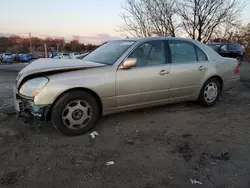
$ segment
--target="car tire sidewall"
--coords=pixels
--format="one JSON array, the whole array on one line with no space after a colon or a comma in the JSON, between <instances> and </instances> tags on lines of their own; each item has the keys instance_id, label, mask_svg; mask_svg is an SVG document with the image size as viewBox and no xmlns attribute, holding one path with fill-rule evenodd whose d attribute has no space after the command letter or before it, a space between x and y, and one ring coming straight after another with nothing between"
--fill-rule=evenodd
<instances>
[{"instance_id":1,"label":"car tire sidewall","mask_svg":"<svg viewBox=\"0 0 250 188\"><path fill-rule=\"evenodd\" d=\"M219 98L221 91L220 83L219 83L218 79L214 78L210 78L212 79L207 80L203 86L200 92L199 96L198 101L201 105L209 107L212 106L214 106L217 102ZM208 84L210 84L211 83L215 83L218 89L217 95L214 101L210 103L209 103L205 100L205 96L204 95L205 89Z\"/></svg>"},{"instance_id":2,"label":"car tire sidewall","mask_svg":"<svg viewBox=\"0 0 250 188\"><path fill-rule=\"evenodd\" d=\"M54 105L52 109L51 118L53 126L60 132L66 135L70 136L74 136L82 134L87 132L94 128L96 124L100 117L100 109L98 104L96 100L92 95L87 92L83 91L70 91L72 92L68 92L59 98ZM86 126L75 130L73 130L67 127L63 122L62 117L62 113L66 105L75 100L83 100L87 102L88 102L92 109L92 115L91 119Z\"/></svg>"}]
</instances>

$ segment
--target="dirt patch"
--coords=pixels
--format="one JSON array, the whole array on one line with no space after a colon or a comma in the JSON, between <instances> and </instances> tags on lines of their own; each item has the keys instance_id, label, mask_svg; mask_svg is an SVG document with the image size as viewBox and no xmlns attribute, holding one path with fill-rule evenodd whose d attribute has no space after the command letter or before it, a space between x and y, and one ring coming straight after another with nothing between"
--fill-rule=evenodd
<instances>
[{"instance_id":1,"label":"dirt patch","mask_svg":"<svg viewBox=\"0 0 250 188\"><path fill-rule=\"evenodd\" d=\"M189 143L185 141L186 142L184 142L177 146L175 150L173 151L174 153L177 152L182 155L182 156L186 162L187 162L191 161L189 160L192 159L192 155L193 149L192 150Z\"/></svg>"},{"instance_id":2,"label":"dirt patch","mask_svg":"<svg viewBox=\"0 0 250 188\"><path fill-rule=\"evenodd\" d=\"M14 172L10 172L4 175L0 178L0 184L4 186L14 185L14 184L18 182L18 172L16 171L12 171Z\"/></svg>"}]
</instances>

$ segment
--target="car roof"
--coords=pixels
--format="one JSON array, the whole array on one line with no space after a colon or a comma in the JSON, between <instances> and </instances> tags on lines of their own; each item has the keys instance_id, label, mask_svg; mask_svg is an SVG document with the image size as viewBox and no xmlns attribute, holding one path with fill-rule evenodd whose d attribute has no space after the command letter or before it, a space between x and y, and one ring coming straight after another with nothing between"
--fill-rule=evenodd
<instances>
[{"instance_id":1,"label":"car roof","mask_svg":"<svg viewBox=\"0 0 250 188\"><path fill-rule=\"evenodd\" d=\"M141 38L124 38L123 40L123 38L115 40L112 41L134 41L141 42L151 40L177 40L188 41L190 42L195 40L185 38L177 37L143 37Z\"/></svg>"},{"instance_id":2,"label":"car roof","mask_svg":"<svg viewBox=\"0 0 250 188\"><path fill-rule=\"evenodd\" d=\"M225 45L230 44L237 45L241 45L237 43L223 42L215 42L213 43L209 43L207 44L216 45Z\"/></svg>"}]
</instances>

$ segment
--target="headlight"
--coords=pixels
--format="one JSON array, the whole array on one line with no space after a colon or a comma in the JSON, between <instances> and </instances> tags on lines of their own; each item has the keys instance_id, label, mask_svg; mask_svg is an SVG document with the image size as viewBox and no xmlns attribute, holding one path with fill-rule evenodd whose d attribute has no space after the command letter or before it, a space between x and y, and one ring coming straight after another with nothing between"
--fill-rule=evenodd
<instances>
[{"instance_id":1,"label":"headlight","mask_svg":"<svg viewBox=\"0 0 250 188\"><path fill-rule=\"evenodd\" d=\"M49 81L49 79L45 77L38 77L40 78L36 78L29 80L22 85L20 91L19 91L22 95L30 97L34 97L38 95L39 93Z\"/></svg>"}]
</instances>

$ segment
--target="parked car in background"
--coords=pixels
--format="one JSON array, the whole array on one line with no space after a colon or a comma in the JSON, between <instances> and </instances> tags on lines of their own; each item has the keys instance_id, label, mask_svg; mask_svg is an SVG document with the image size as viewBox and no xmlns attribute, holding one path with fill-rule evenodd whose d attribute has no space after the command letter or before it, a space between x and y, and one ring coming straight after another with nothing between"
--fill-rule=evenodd
<instances>
[{"instance_id":1,"label":"parked car in background","mask_svg":"<svg viewBox=\"0 0 250 188\"><path fill-rule=\"evenodd\" d=\"M3 58L8 57L10 57L14 55L11 53L3 53L2 56Z\"/></svg>"},{"instance_id":2,"label":"parked car in background","mask_svg":"<svg viewBox=\"0 0 250 188\"><path fill-rule=\"evenodd\" d=\"M53 58L57 56L57 53L50 53L48 56L48 58Z\"/></svg>"},{"instance_id":3,"label":"parked car in background","mask_svg":"<svg viewBox=\"0 0 250 188\"><path fill-rule=\"evenodd\" d=\"M40 54L36 52L34 52L30 54L31 56L31 60L39 59L40 58Z\"/></svg>"},{"instance_id":4,"label":"parked car in background","mask_svg":"<svg viewBox=\"0 0 250 188\"><path fill-rule=\"evenodd\" d=\"M80 57L80 53L78 52L71 52L73 53L69 53L69 58L72 59L76 59L79 55Z\"/></svg>"},{"instance_id":5,"label":"parked car in background","mask_svg":"<svg viewBox=\"0 0 250 188\"><path fill-rule=\"evenodd\" d=\"M0 54L0 62L2 62L2 58L3 54Z\"/></svg>"},{"instance_id":6,"label":"parked car in background","mask_svg":"<svg viewBox=\"0 0 250 188\"><path fill-rule=\"evenodd\" d=\"M23 62L30 62L32 59L32 55L30 54L22 54L20 57L20 61Z\"/></svg>"},{"instance_id":7,"label":"parked car in background","mask_svg":"<svg viewBox=\"0 0 250 188\"><path fill-rule=\"evenodd\" d=\"M21 54L15 54L14 57L15 62L20 62L20 58Z\"/></svg>"},{"instance_id":8,"label":"parked car in background","mask_svg":"<svg viewBox=\"0 0 250 188\"><path fill-rule=\"evenodd\" d=\"M2 56L2 62L5 63L11 63L15 62L15 54L8 53L4 53Z\"/></svg>"},{"instance_id":9,"label":"parked car in background","mask_svg":"<svg viewBox=\"0 0 250 188\"><path fill-rule=\"evenodd\" d=\"M215 51L221 55L221 56L226 57L236 58L237 59L239 64L241 64L243 60L245 53L245 51L240 44L234 43L213 43L209 44L206 44L210 47Z\"/></svg>"},{"instance_id":10,"label":"parked car in background","mask_svg":"<svg viewBox=\"0 0 250 188\"><path fill-rule=\"evenodd\" d=\"M69 54L67 53L58 53L57 56L54 57L54 59L69 59Z\"/></svg>"},{"instance_id":11,"label":"parked car in background","mask_svg":"<svg viewBox=\"0 0 250 188\"><path fill-rule=\"evenodd\" d=\"M17 85L13 88L15 105L18 116L26 115L42 120L51 120L55 128L61 132L68 135L78 135L86 132L93 128L101 116L118 112L182 101L197 101L202 105L207 106L211 106L215 105L222 91L233 88L239 80L239 66L237 60L232 58L224 58L206 45L197 41L188 39L159 37L155 38L126 39L107 42L86 56L83 61L73 60L41 59L34 61L23 69L18 75L17 80Z\"/></svg>"},{"instance_id":12,"label":"parked car in background","mask_svg":"<svg viewBox=\"0 0 250 188\"><path fill-rule=\"evenodd\" d=\"M81 54L76 58L78 59L83 59L85 57L90 53L88 51L87 53Z\"/></svg>"},{"instance_id":13,"label":"parked car in background","mask_svg":"<svg viewBox=\"0 0 250 188\"><path fill-rule=\"evenodd\" d=\"M45 58L45 53L43 52L37 52L40 58Z\"/></svg>"}]
</instances>

